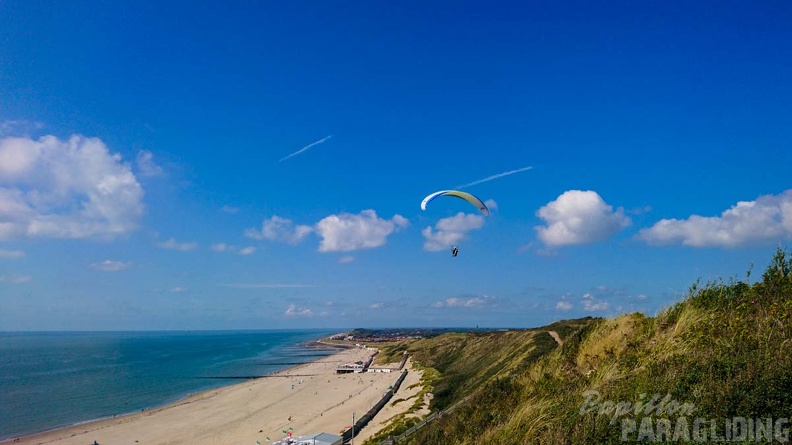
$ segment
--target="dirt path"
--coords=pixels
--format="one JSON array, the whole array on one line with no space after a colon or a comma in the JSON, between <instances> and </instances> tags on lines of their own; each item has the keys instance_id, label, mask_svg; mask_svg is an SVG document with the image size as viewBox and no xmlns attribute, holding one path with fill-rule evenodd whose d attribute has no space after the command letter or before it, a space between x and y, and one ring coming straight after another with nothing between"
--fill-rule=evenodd
<instances>
[{"instance_id":1,"label":"dirt path","mask_svg":"<svg viewBox=\"0 0 792 445\"><path fill-rule=\"evenodd\" d=\"M558 344L559 346L563 346L563 341L560 337L558 333L555 331L548 331L548 332L555 340Z\"/></svg>"}]
</instances>

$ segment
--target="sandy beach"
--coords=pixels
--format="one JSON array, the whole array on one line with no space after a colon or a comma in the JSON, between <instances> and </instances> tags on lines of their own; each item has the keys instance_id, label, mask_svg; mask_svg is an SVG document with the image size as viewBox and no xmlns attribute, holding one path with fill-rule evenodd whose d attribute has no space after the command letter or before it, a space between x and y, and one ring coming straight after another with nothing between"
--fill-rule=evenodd
<instances>
[{"instance_id":1,"label":"sandy beach","mask_svg":"<svg viewBox=\"0 0 792 445\"><path fill-rule=\"evenodd\" d=\"M367 439L371 437L388 425L392 418L406 412L413 405L418 394L422 388L419 384L423 373L412 366L412 362L409 358L404 368L409 370L405 379L400 386L399 390L389 402L377 415L355 438L355 444L362 443ZM428 394L423 397L423 408L415 412L408 415L408 417L423 417L429 414L428 408L432 395Z\"/></svg>"},{"instance_id":2,"label":"sandy beach","mask_svg":"<svg viewBox=\"0 0 792 445\"><path fill-rule=\"evenodd\" d=\"M342 351L314 362L295 367L270 376L200 393L167 406L125 416L93 422L10 440L2 443L24 444L91 445L95 441L101 445L149 445L208 444L215 445L266 444L284 437L283 430L291 430L294 437L324 432L338 435L351 426L353 413L359 418L376 404L387 390L400 377L400 372L336 374L336 367L341 364L366 360L376 352L369 349L354 348ZM409 408L412 402L391 403L414 396L418 389L408 387L420 380L420 373L410 370L398 393L376 418L361 433L355 442L360 443L378 431L387 419Z\"/></svg>"}]
</instances>

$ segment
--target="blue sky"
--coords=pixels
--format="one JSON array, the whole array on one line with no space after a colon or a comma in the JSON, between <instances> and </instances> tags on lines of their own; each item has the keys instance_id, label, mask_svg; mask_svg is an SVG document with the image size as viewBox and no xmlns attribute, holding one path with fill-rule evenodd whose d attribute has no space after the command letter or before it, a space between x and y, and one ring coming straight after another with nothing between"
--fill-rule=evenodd
<instances>
[{"instance_id":1,"label":"blue sky","mask_svg":"<svg viewBox=\"0 0 792 445\"><path fill-rule=\"evenodd\" d=\"M696 279L743 278L750 267L762 272L777 246L788 246L792 235L792 30L792 5L787 2L514 2L510 3L424 2L70 2L0 1L0 238L0 330L109 329L227 329L424 326L536 327L558 319L641 311L650 315L680 299ZM432 191L460 187L489 203L493 213L486 217L461 199L440 197L421 212L420 201ZM459 257L450 257L450 244L459 244Z\"/></svg>"}]
</instances>

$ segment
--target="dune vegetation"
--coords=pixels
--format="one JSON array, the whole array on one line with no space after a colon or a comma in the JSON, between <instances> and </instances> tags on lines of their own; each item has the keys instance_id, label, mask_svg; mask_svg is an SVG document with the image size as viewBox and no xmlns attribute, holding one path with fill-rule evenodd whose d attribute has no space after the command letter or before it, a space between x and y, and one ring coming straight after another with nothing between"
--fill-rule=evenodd
<instances>
[{"instance_id":1,"label":"dune vegetation","mask_svg":"<svg viewBox=\"0 0 792 445\"><path fill-rule=\"evenodd\" d=\"M733 279L694 284L686 298L652 318L636 312L611 319L591 318L560 321L538 329L482 333L450 333L426 339L394 343L384 346L377 360L390 363L406 351L426 371L422 385L432 396L430 407L434 419L397 442L401 444L441 443L446 444L596 444L634 442L639 438L677 443L711 441L718 430L739 433L731 419L792 419L792 259L786 251L779 248L759 280L752 283L750 270L744 280ZM390 426L365 443L371 445L399 435L422 422L417 417L401 416L393 419ZM691 433L694 420L707 419L707 432ZM755 430L766 426L750 423L751 433L742 442L752 444L751 437L760 437ZM417 408L424 399L418 396L413 402ZM558 334L559 343L550 334L550 330Z\"/></svg>"}]
</instances>

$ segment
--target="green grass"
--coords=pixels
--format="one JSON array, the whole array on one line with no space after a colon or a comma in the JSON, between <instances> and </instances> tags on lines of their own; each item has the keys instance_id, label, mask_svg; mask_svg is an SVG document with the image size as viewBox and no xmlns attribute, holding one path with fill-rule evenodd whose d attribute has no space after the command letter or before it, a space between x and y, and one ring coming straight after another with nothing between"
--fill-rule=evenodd
<instances>
[{"instance_id":1,"label":"green grass","mask_svg":"<svg viewBox=\"0 0 792 445\"><path fill-rule=\"evenodd\" d=\"M602 400L635 402L654 394L667 395L691 408L690 423L694 417L721 419L737 416L748 418L792 418L792 261L784 250L778 250L758 282L750 283L750 272L743 281L734 279L694 284L687 298L653 318L637 313L606 319L565 320L540 329L479 334L446 334L433 338L396 344L381 353L396 356L406 351L432 374L423 381L424 391L433 392L432 411L444 410L467 396L471 397L458 408L415 433L403 443L484 444L587 444L622 443L620 422L611 423L613 415L597 411L581 413L586 391L597 390ZM388 434L398 434L417 421L401 419L390 426ZM555 329L565 342L560 348L546 331ZM639 423L646 416L632 412L623 416Z\"/></svg>"}]
</instances>

